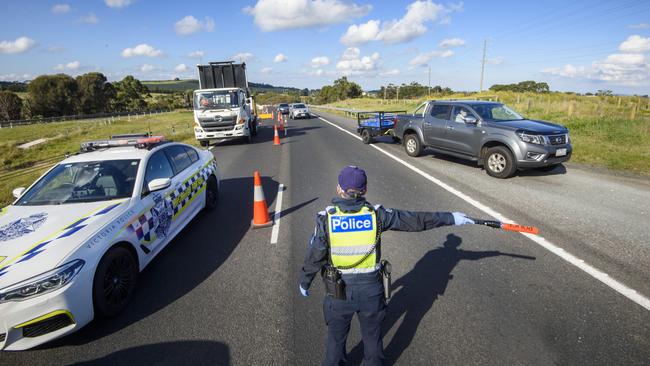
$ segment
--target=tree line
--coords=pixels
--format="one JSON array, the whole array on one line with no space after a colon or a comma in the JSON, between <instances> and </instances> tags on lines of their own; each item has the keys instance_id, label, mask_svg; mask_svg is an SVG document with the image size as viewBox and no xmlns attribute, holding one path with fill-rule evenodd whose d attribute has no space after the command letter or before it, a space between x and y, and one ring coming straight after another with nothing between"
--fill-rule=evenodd
<instances>
[{"instance_id":1,"label":"tree line","mask_svg":"<svg viewBox=\"0 0 650 366\"><path fill-rule=\"evenodd\" d=\"M26 97L22 98L10 90L0 90L0 120L32 119L65 116L83 114L93 114L151 109L170 109L187 107L191 100L191 92L176 92L172 94L152 96L148 88L137 79L130 75L117 82L109 82L104 74L97 72L90 72L74 78L66 74L42 75L29 82L26 87Z\"/></svg>"}]
</instances>

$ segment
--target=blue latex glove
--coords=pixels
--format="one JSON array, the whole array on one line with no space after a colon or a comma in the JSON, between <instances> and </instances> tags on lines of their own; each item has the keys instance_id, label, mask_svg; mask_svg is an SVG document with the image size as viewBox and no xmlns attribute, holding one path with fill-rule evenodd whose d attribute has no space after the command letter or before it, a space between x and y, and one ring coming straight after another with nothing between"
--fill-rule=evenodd
<instances>
[{"instance_id":1,"label":"blue latex glove","mask_svg":"<svg viewBox=\"0 0 650 366\"><path fill-rule=\"evenodd\" d=\"M309 291L304 289L300 286L299 287L300 291L303 297L308 297L309 295Z\"/></svg>"},{"instance_id":2,"label":"blue latex glove","mask_svg":"<svg viewBox=\"0 0 650 366\"><path fill-rule=\"evenodd\" d=\"M465 225L470 224L475 224L475 222L469 218L468 218L466 214L459 212L453 212L452 214L454 218L454 225L457 226Z\"/></svg>"}]
</instances>

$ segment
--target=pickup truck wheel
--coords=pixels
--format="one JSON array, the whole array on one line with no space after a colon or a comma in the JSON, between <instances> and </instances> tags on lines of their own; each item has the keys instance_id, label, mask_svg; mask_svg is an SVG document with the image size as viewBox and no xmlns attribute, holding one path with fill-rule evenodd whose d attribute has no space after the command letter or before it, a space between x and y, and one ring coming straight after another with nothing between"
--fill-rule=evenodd
<instances>
[{"instance_id":1,"label":"pickup truck wheel","mask_svg":"<svg viewBox=\"0 0 650 366\"><path fill-rule=\"evenodd\" d=\"M512 153L506 147L500 146L495 146L487 150L485 156L485 167L487 174L493 177L503 179L511 177L516 172L516 167Z\"/></svg>"},{"instance_id":2,"label":"pickup truck wheel","mask_svg":"<svg viewBox=\"0 0 650 366\"><path fill-rule=\"evenodd\" d=\"M410 156L415 157L419 156L422 152L422 145L417 135L413 134L409 134L404 137L404 146L406 153Z\"/></svg>"},{"instance_id":3,"label":"pickup truck wheel","mask_svg":"<svg viewBox=\"0 0 650 366\"><path fill-rule=\"evenodd\" d=\"M361 133L362 141L365 144L369 144L373 142L373 139L367 129L363 129Z\"/></svg>"}]
</instances>

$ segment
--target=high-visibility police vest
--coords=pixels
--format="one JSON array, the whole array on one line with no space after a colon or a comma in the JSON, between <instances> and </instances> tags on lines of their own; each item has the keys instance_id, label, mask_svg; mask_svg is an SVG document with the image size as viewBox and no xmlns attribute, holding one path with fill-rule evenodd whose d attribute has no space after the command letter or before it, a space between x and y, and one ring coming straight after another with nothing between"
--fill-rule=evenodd
<instances>
[{"instance_id":1,"label":"high-visibility police vest","mask_svg":"<svg viewBox=\"0 0 650 366\"><path fill-rule=\"evenodd\" d=\"M360 211L351 213L342 211L337 207L328 207L327 212L330 253L332 264L345 274L370 273L379 270L380 266L375 244L378 240L378 230L377 219L375 211L365 206ZM367 258L362 261L360 260L370 252Z\"/></svg>"}]
</instances>

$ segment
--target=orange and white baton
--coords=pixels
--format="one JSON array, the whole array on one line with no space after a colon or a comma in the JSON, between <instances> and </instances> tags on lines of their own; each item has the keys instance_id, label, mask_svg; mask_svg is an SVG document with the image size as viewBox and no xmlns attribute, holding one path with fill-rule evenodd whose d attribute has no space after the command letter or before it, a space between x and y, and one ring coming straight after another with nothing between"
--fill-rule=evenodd
<instances>
[{"instance_id":1,"label":"orange and white baton","mask_svg":"<svg viewBox=\"0 0 650 366\"><path fill-rule=\"evenodd\" d=\"M480 219L470 218L472 220L478 225L483 225L495 228L497 228L509 231L528 233L538 235L540 230L536 227L519 225L517 224L503 223L499 221L488 220L484 220Z\"/></svg>"}]
</instances>

